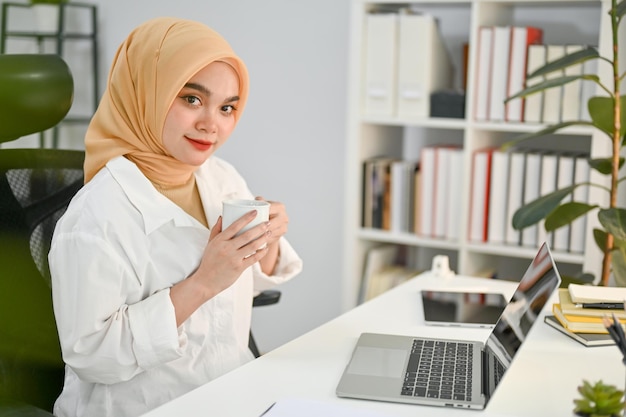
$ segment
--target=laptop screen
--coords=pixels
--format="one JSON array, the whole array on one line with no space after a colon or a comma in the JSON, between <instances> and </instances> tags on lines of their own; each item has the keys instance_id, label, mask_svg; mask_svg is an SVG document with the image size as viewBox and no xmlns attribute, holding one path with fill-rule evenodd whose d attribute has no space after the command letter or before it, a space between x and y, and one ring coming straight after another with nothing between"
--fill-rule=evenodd
<instances>
[{"instance_id":1,"label":"laptop screen","mask_svg":"<svg viewBox=\"0 0 626 417\"><path fill-rule=\"evenodd\" d=\"M524 274L515 292L495 326L486 343L486 363L489 379L486 384L486 395L491 396L499 381L511 362L541 311L548 301L555 289L559 286L561 279L550 251L548 245L544 243Z\"/></svg>"}]
</instances>

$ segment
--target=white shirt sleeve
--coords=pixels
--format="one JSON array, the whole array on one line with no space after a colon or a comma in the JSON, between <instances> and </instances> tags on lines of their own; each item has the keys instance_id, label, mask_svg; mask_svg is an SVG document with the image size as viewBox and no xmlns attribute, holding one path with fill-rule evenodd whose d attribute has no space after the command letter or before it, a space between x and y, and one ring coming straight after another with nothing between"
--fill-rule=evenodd
<instances>
[{"instance_id":1,"label":"white shirt sleeve","mask_svg":"<svg viewBox=\"0 0 626 417\"><path fill-rule=\"evenodd\" d=\"M290 244L284 237L279 240L279 256L276 266L272 275L265 274L261 269L259 263L253 264L254 289L255 295L262 291L266 290L291 279L302 271L303 265L302 260Z\"/></svg>"},{"instance_id":2,"label":"white shirt sleeve","mask_svg":"<svg viewBox=\"0 0 626 417\"><path fill-rule=\"evenodd\" d=\"M65 362L85 381L109 384L128 380L142 371L180 357L186 344L185 335L179 334L176 327L174 309L169 296L169 290L164 290L147 295L145 299L130 303L126 299L129 285L138 285L136 275L127 269L128 265L105 241L89 234L69 232L56 237L50 258L50 267L52 272L54 309ZM62 303L70 299L75 301Z\"/></svg>"}]
</instances>

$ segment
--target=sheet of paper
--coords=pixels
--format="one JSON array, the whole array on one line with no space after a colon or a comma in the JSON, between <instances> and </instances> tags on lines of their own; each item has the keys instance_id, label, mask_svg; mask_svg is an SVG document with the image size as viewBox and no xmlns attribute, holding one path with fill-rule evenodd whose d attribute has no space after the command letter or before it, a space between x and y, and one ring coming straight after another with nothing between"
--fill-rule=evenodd
<instances>
[{"instance_id":1,"label":"sheet of paper","mask_svg":"<svg viewBox=\"0 0 626 417\"><path fill-rule=\"evenodd\" d=\"M392 417L389 415L368 410L364 407L356 407L352 405L335 403L336 402L325 402L316 400L300 398L286 398L278 401L268 410L261 416L266 417L295 417L293 416L303 417Z\"/></svg>"}]
</instances>

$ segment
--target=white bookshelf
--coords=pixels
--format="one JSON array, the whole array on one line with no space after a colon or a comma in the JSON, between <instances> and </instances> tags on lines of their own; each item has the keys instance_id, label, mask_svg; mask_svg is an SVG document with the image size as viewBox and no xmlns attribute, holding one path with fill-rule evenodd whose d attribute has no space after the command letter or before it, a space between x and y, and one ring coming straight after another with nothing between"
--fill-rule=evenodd
<instances>
[{"instance_id":1,"label":"white bookshelf","mask_svg":"<svg viewBox=\"0 0 626 417\"><path fill-rule=\"evenodd\" d=\"M534 124L495 122L478 122L473 120L474 82L477 63L477 40L478 28L483 25L502 25L537 26L543 29L543 43L564 44L572 43L597 45L602 55L608 55L611 40L608 19L609 1L546 1L542 0L518 1L501 0L495 1L476 0L456 1L437 0L413 2L351 0L351 11L349 56L346 182L345 260L343 295L344 309L356 305L367 249L385 243L409 246L415 268L429 269L433 255L444 254L449 256L452 269L459 274L472 275L488 266L494 267L503 278L519 277L537 250L532 248L469 242L467 236L472 151L487 146L500 145L523 132L539 130L540 125ZM363 103L365 18L367 13L378 6L393 7L409 6L438 18L445 43L455 68L455 87L461 88L462 49L464 43L469 43L465 119L375 117L364 116ZM382 154L405 159L417 159L422 147L438 143L450 143L462 146L464 158L461 206L454 210L460 217L460 238L456 241L428 238L411 233L394 233L376 229L361 228L362 198L362 163L366 158ZM587 271L599 276L601 265L601 255L593 240L592 230L597 221L588 215L584 255L564 252L554 252L558 265L565 272L572 274L581 271ZM576 128L559 132L560 136L580 150L590 152L592 157L609 155L608 141L592 130ZM604 194L590 190L589 201L603 201ZM601 183L605 178L599 177L591 179ZM543 142L549 146L553 146L554 141ZM610 75L600 72L601 78Z\"/></svg>"}]
</instances>

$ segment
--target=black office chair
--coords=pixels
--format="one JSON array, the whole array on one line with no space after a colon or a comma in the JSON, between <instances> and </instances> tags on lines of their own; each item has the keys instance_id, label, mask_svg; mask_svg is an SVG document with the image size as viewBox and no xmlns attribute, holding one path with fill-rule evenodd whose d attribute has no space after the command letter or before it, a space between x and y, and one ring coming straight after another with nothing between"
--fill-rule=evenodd
<instances>
[{"instance_id":1,"label":"black office chair","mask_svg":"<svg viewBox=\"0 0 626 417\"><path fill-rule=\"evenodd\" d=\"M1 149L0 154L0 260L3 272L0 281L0 331L0 369L4 370L0 387L0 399L21 400L49 411L62 388L63 378L63 365L53 312L47 256L54 227L73 196L83 184L83 151L44 149Z\"/></svg>"},{"instance_id":2,"label":"black office chair","mask_svg":"<svg viewBox=\"0 0 626 417\"><path fill-rule=\"evenodd\" d=\"M281 292L277 290L265 290L254 297L253 302L253 307L257 307L271 305L276 304L280 300ZM249 335L249 348L257 359L261 355L252 333L252 328Z\"/></svg>"}]
</instances>

